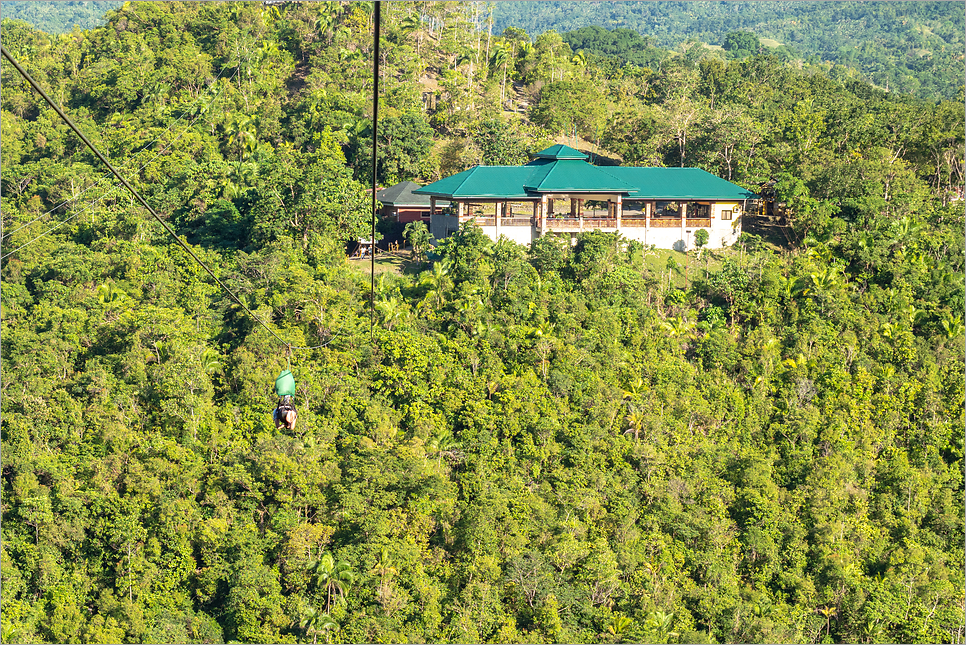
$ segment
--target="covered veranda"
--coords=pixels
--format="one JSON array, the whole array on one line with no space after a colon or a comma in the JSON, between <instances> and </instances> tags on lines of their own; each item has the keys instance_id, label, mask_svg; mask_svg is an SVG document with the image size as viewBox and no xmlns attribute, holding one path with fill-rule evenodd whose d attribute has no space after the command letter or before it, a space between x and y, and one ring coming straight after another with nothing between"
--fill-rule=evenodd
<instances>
[{"instance_id":1,"label":"covered veranda","mask_svg":"<svg viewBox=\"0 0 966 645\"><path fill-rule=\"evenodd\" d=\"M755 197L752 193L700 169L674 168L596 167L586 162L586 155L566 146L557 145L538 153L533 161L523 167L477 166L414 191L430 196L431 233L438 239L448 237L466 222L473 221L495 240L502 235L524 244L549 233L572 234L590 230L617 231L628 237L664 248L688 247L695 230L707 229L712 236L711 247L731 244L740 232L740 216L744 200ZM451 204L442 210L438 204L444 199Z\"/></svg>"}]
</instances>

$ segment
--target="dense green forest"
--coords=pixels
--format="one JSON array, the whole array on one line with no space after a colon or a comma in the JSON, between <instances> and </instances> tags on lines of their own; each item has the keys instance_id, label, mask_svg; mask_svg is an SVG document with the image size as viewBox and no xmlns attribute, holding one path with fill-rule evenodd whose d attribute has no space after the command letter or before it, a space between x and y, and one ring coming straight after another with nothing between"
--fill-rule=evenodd
<instances>
[{"instance_id":1,"label":"dense green forest","mask_svg":"<svg viewBox=\"0 0 966 645\"><path fill-rule=\"evenodd\" d=\"M494 8L494 22L498 33L510 25L536 34L552 30L562 33L588 27L623 28L647 38L651 44L684 54L698 42L725 48L728 33L747 30L761 39L761 49L774 49L787 58L800 59L812 64L827 61L858 73L866 80L882 88L929 98L954 98L963 84L964 38L966 11L961 3L941 2L821 2L793 1L764 2L642 1L624 2L496 2Z\"/></svg>"},{"instance_id":2,"label":"dense green forest","mask_svg":"<svg viewBox=\"0 0 966 645\"><path fill-rule=\"evenodd\" d=\"M24 21L36 28L49 34L58 34L71 32L75 25L81 29L90 29L104 24L105 12L119 8L124 3L115 1L79 1L75 0L61 1L6 1L0 2L0 17Z\"/></svg>"},{"instance_id":3,"label":"dense green forest","mask_svg":"<svg viewBox=\"0 0 966 645\"><path fill-rule=\"evenodd\" d=\"M807 1L733 2L705 2L696 0L684 2L495 2L485 7L498 34L513 25L535 35L552 30L560 32L575 51L583 48L602 54L598 39L585 40L570 32L588 28L624 30L628 33L616 35L617 51L607 51L625 61L641 64L641 50L651 50L650 64L676 54L705 55L718 48L729 50L727 37L737 31L755 35L755 50L731 51L732 58L768 49L785 58L815 64L825 61L841 67L839 74L856 74L882 88L929 98L954 98L963 84L963 34L966 27L966 12L959 2L811 2ZM69 33L75 24L84 29L102 25L106 11L118 8L122 2L4 2L0 3L1 16L28 22L37 29L52 34ZM604 49L614 50L612 43Z\"/></svg>"},{"instance_id":4,"label":"dense green forest","mask_svg":"<svg viewBox=\"0 0 966 645\"><path fill-rule=\"evenodd\" d=\"M964 311L963 104L887 92L819 63L799 65L776 55L677 57L628 64L611 53L575 52L560 34L491 29L488 4L451 2L383 3L379 182L429 181L480 163L518 163L556 139L626 163L699 166L751 189L771 178L792 222L792 243L781 248L749 233L735 248L700 255L650 249L604 233L583 233L574 247L547 236L529 247L490 241L471 225L435 247L432 259L385 260L375 284L375 327L370 335L369 273L344 257L348 242L367 231L373 13L372 3L134 2L110 13L104 27L53 36L3 20L2 41L198 255L276 335L300 349L291 351L231 300L116 182L5 60L2 65L2 529L2 641L7 642L962 642L964 637ZM300 419L294 432L273 427L274 378L291 365Z\"/></svg>"}]
</instances>

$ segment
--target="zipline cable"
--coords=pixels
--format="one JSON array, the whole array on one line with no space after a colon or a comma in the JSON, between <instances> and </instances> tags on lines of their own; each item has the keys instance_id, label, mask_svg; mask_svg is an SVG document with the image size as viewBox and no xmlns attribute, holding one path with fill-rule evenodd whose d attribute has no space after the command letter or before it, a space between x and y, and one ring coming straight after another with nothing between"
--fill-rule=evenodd
<instances>
[{"instance_id":1,"label":"zipline cable","mask_svg":"<svg viewBox=\"0 0 966 645\"><path fill-rule=\"evenodd\" d=\"M378 110L379 98L379 59L380 53L381 9L379 0L374 0L374 24L373 91L372 153L372 181L371 244L370 248L371 270L370 301L370 341L374 343L375 299L375 262L376 242L375 238L376 226L377 151Z\"/></svg>"},{"instance_id":2,"label":"zipline cable","mask_svg":"<svg viewBox=\"0 0 966 645\"><path fill-rule=\"evenodd\" d=\"M17 70L59 115L132 194L141 203L172 237L218 284L223 290L257 322L281 343L287 347L292 345L283 339L269 327L248 308L211 270L155 211L86 137L62 110L33 79L4 47L0 44L0 52Z\"/></svg>"},{"instance_id":3,"label":"zipline cable","mask_svg":"<svg viewBox=\"0 0 966 645\"><path fill-rule=\"evenodd\" d=\"M8 252L0 257L0 261L5 259L41 239L70 221L92 209L95 203L104 199L112 193L108 193L91 203L91 206L83 210L79 211L67 218L61 221L56 225L12 251Z\"/></svg>"},{"instance_id":4,"label":"zipline cable","mask_svg":"<svg viewBox=\"0 0 966 645\"><path fill-rule=\"evenodd\" d=\"M87 187L77 195L60 203L45 213L9 232L5 233L0 237L7 239L18 231L43 219L64 206L78 200L89 190L102 184L104 180L109 177L111 173L106 173ZM190 127L194 125L211 106L224 90L223 86L203 108L199 110L197 115L178 136L173 139L134 172L140 172L156 159L187 133ZM143 152L160 140L167 133L185 117L180 117L140 151L134 155L134 160ZM211 87L215 87L225 70L224 68L212 83ZM238 69L228 81L230 82L238 73Z\"/></svg>"},{"instance_id":5,"label":"zipline cable","mask_svg":"<svg viewBox=\"0 0 966 645\"><path fill-rule=\"evenodd\" d=\"M109 177L111 173L107 173L90 185L77 195L59 204L33 220L24 224L13 230L0 236L4 240L8 240L12 235L25 228L47 217L62 207L78 200L87 192L91 189L102 184L104 179ZM91 202L91 205L84 212L92 208L95 203L104 199L112 193L109 192ZM76 213L73 217L81 213ZM65 222L72 218L68 218ZM143 167L139 171L143 169Z\"/></svg>"}]
</instances>

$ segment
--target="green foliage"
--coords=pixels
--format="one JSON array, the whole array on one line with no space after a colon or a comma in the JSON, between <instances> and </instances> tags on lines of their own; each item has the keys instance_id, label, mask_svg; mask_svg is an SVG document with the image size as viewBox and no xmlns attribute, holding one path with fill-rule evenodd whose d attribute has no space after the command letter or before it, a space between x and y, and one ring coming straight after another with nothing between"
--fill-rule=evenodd
<instances>
[{"instance_id":1,"label":"green foliage","mask_svg":"<svg viewBox=\"0 0 966 645\"><path fill-rule=\"evenodd\" d=\"M379 141L377 171L377 182L384 185L392 185L399 182L429 176L430 172L426 164L432 143L432 130L422 114L407 113L397 117L391 116L380 119L378 129ZM370 124L360 134L353 147L353 161L359 181L369 182L372 174L372 132Z\"/></svg>"},{"instance_id":2,"label":"green foliage","mask_svg":"<svg viewBox=\"0 0 966 645\"><path fill-rule=\"evenodd\" d=\"M632 64L643 68L653 66L660 62L661 54L660 49L652 46L650 37L642 35L632 29L618 28L609 30L595 25L569 31L563 35L563 39L575 51L585 50L589 52L593 52L618 59L624 64Z\"/></svg>"},{"instance_id":3,"label":"green foliage","mask_svg":"<svg viewBox=\"0 0 966 645\"><path fill-rule=\"evenodd\" d=\"M529 161L528 154L528 141L513 130L509 124L496 119L485 119L476 126L474 134L474 139L482 154L482 165L522 165Z\"/></svg>"},{"instance_id":4,"label":"green foliage","mask_svg":"<svg viewBox=\"0 0 966 645\"><path fill-rule=\"evenodd\" d=\"M710 235L706 229L701 229L696 231L694 235L694 239L696 246L700 249L706 245L710 237Z\"/></svg>"},{"instance_id":5,"label":"green foliage","mask_svg":"<svg viewBox=\"0 0 966 645\"><path fill-rule=\"evenodd\" d=\"M578 81L561 81L548 84L541 91L538 104L531 109L531 120L554 134L570 135L574 130L580 135L594 140L603 123L604 114L600 107L600 103L594 100L594 90L586 84Z\"/></svg>"},{"instance_id":6,"label":"green foliage","mask_svg":"<svg viewBox=\"0 0 966 645\"><path fill-rule=\"evenodd\" d=\"M758 53L761 46L760 42L757 36L753 33L745 31L732 31L725 35L721 46L735 58L741 58Z\"/></svg>"},{"instance_id":7,"label":"green foliage","mask_svg":"<svg viewBox=\"0 0 966 645\"><path fill-rule=\"evenodd\" d=\"M416 221L407 223L404 229L403 234L407 244L411 247L412 259L418 261L424 261L431 244L432 239L428 229L423 221Z\"/></svg>"},{"instance_id":8,"label":"green foliage","mask_svg":"<svg viewBox=\"0 0 966 645\"><path fill-rule=\"evenodd\" d=\"M930 99L954 99L962 86L962 63L955 57L962 52L966 14L960 7L941 2L907 2L873 3L859 2L751 3L736 11L735 6L711 2L631 2L610 5L602 16L596 4L581 5L568 2L500 3L493 8L496 32L511 24L536 35L554 29L574 48L599 53L633 65L657 68L662 58L659 47L676 50L684 44L698 42L721 45L740 56L759 53L759 42L769 39L767 46L781 58L794 57L810 64L827 61L849 75L858 75L877 86ZM608 31L592 25L606 24L612 28ZM690 47L700 53L701 47Z\"/></svg>"},{"instance_id":9,"label":"green foliage","mask_svg":"<svg viewBox=\"0 0 966 645\"><path fill-rule=\"evenodd\" d=\"M298 347L290 356L121 192L100 185L97 163L21 83L4 82L2 98L4 254L3 270L1 640L13 642L945 642L961 637L963 574L964 209L951 191L962 185L962 105L919 101L810 64L800 71L777 57L667 59L664 49L647 72L589 52L579 59L560 36L505 32L508 58L486 78L487 12L481 4L384 4L386 115L400 128L394 168L435 173L425 123L492 160L515 163L549 131L492 110L502 79L547 83L545 114L602 139L629 162L695 164L754 188L771 176L795 235L784 250L746 232L735 248L689 254L645 248L609 232L540 238L527 249L468 224L439 244L434 265L378 275L371 333L369 275L345 260L345 241L367 235L370 195L352 173L364 162L371 15L362 3L130 3L111 15L107 26L57 39L5 20L3 38L200 256L271 327ZM274 377L289 367L297 376L297 430L277 431L271 419ZM410 82L426 73L438 80L439 101L424 110ZM415 223L406 233L416 252L426 251L425 227ZM917 17L933 21L937 9L926 4ZM572 106L555 89L575 90Z\"/></svg>"},{"instance_id":10,"label":"green foliage","mask_svg":"<svg viewBox=\"0 0 966 645\"><path fill-rule=\"evenodd\" d=\"M53 35L68 33L76 26L82 29L91 29L103 24L107 12L119 8L124 3L115 1L105 1L83 2L73 1L53 3L43 3L19 1L4 1L2 7L5 18L27 22L36 29Z\"/></svg>"}]
</instances>

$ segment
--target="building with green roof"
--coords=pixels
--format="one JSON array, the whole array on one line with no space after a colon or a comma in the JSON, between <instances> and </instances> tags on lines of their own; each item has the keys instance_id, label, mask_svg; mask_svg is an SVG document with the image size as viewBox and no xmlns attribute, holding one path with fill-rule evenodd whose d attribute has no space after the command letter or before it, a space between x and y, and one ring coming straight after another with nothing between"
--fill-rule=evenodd
<instances>
[{"instance_id":1,"label":"building with green roof","mask_svg":"<svg viewBox=\"0 0 966 645\"><path fill-rule=\"evenodd\" d=\"M747 200L756 198L755 194L703 170L694 168L598 167L587 162L587 155L565 145L557 144L536 154L531 162L523 166L477 166L412 191L430 198L430 231L437 240L448 237L466 222L473 222L495 241L502 235L526 245L543 234L564 234L573 237L581 231L592 230L616 231L628 238L658 247L685 250L693 246L694 233L703 229L709 232L708 248L720 248L734 243L741 231L741 219ZM437 210L438 199L452 203L448 208Z\"/></svg>"}]
</instances>

